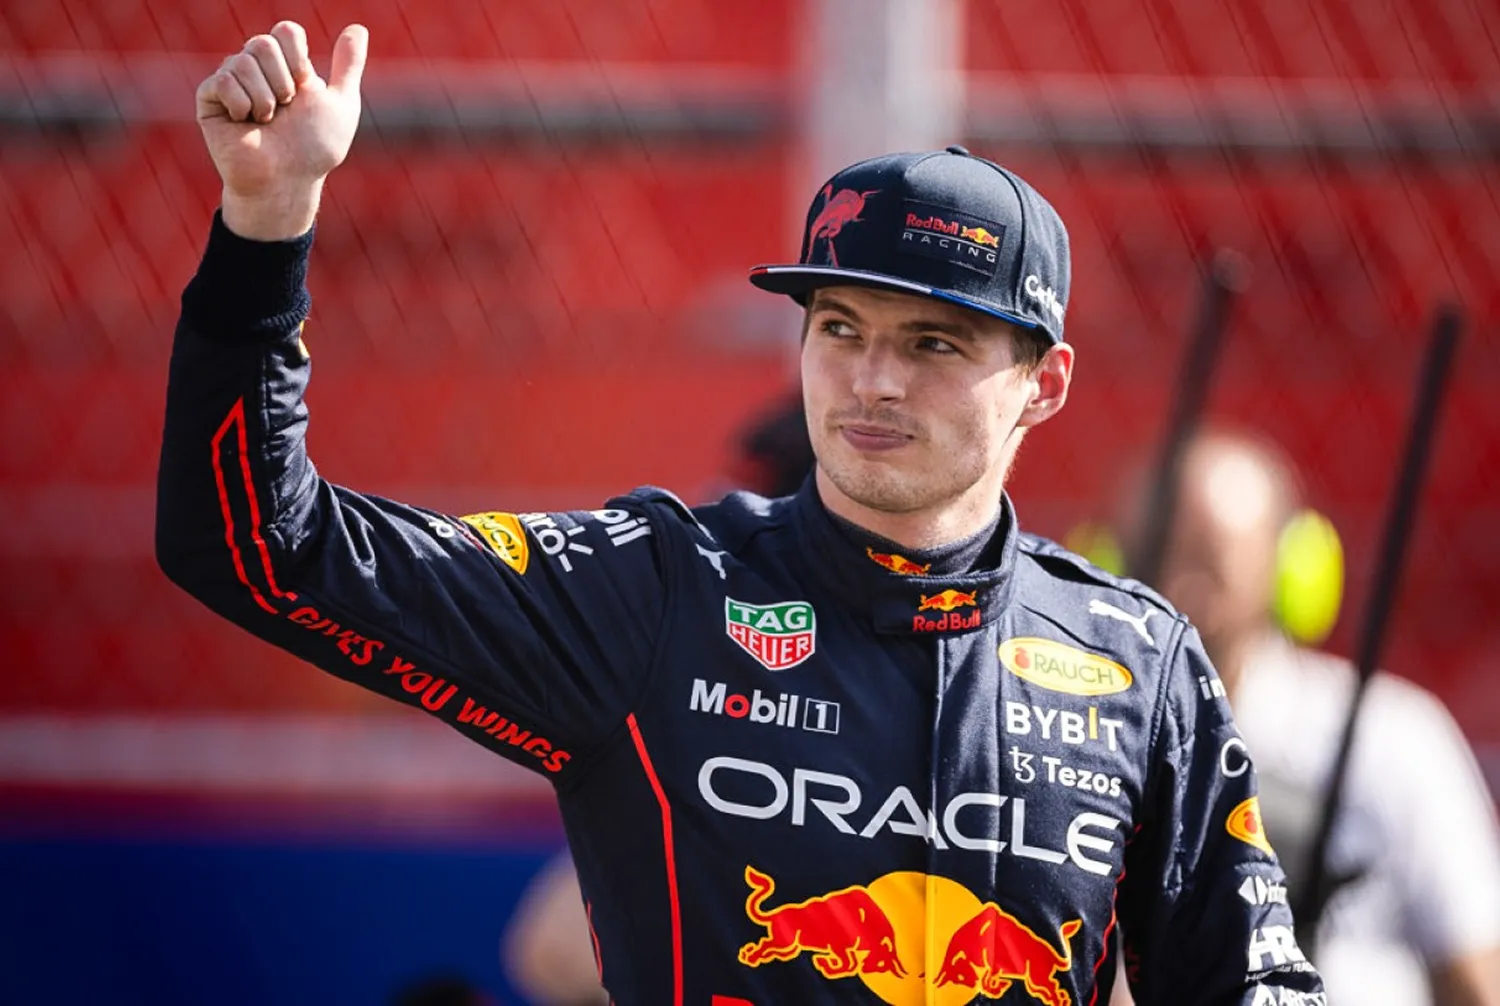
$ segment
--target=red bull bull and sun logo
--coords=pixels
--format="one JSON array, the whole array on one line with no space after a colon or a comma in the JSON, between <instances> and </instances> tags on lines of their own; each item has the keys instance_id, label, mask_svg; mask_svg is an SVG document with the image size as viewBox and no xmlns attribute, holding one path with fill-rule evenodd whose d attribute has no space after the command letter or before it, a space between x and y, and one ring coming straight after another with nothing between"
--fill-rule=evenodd
<instances>
[{"instance_id":1,"label":"red bull bull and sun logo","mask_svg":"<svg viewBox=\"0 0 1500 1006\"><path fill-rule=\"evenodd\" d=\"M1057 979L1072 970L1072 941L1082 926L1077 918L1060 925L1060 950L994 902L983 903L965 887L949 879L911 871L889 873L865 885L857 885L768 909L764 906L774 893L773 879L748 865L744 876L751 890L746 902L747 917L767 931L762 938L741 948L738 960L751 967L794 960L806 952L819 973L830 980L856 976L883 1001L894 1006L965 1006L981 996L997 1000L1018 982L1034 1000L1053 1006L1073 1006L1072 996ZM927 962L927 947L945 947L940 960Z\"/></svg>"},{"instance_id":2,"label":"red bull bull and sun logo","mask_svg":"<svg viewBox=\"0 0 1500 1006\"><path fill-rule=\"evenodd\" d=\"M867 556L875 563L890 571L903 575L926 575L931 569L930 564L919 564L898 554L878 553L867 547Z\"/></svg>"},{"instance_id":3,"label":"red bull bull and sun logo","mask_svg":"<svg viewBox=\"0 0 1500 1006\"><path fill-rule=\"evenodd\" d=\"M978 603L975 592L964 592L949 588L933 596L920 595L917 611L914 615L912 629L917 632L963 631L978 628L983 620L977 607ZM928 611L940 611L941 615L935 619L921 614ZM962 614L956 609L967 608L976 609Z\"/></svg>"},{"instance_id":4,"label":"red bull bull and sun logo","mask_svg":"<svg viewBox=\"0 0 1500 1006\"><path fill-rule=\"evenodd\" d=\"M977 605L976 593L959 591L949 588L936 595L930 596L924 594L920 596L918 611L935 610L945 612L951 612L960 607L968 606L972 607Z\"/></svg>"}]
</instances>

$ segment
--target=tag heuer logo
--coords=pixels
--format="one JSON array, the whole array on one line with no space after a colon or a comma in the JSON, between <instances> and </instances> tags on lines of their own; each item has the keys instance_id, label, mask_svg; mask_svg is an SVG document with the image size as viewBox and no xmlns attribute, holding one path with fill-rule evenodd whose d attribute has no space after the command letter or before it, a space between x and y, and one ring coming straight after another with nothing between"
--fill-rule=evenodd
<instances>
[{"instance_id":1,"label":"tag heuer logo","mask_svg":"<svg viewBox=\"0 0 1500 1006\"><path fill-rule=\"evenodd\" d=\"M806 602L796 601L760 606L726 598L726 633L749 654L770 670L779 671L795 666L811 656L815 648L815 616L812 606Z\"/></svg>"}]
</instances>

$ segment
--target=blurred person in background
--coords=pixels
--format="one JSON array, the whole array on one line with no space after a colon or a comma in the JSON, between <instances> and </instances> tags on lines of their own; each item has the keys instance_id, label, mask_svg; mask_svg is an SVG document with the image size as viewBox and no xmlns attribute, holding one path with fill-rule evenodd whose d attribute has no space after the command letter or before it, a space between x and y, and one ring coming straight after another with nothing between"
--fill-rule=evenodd
<instances>
[{"instance_id":1,"label":"blurred person in background","mask_svg":"<svg viewBox=\"0 0 1500 1006\"><path fill-rule=\"evenodd\" d=\"M1348 779L1329 851L1330 873L1339 883L1317 930L1317 960L1332 1006L1500 1006L1500 849L1493 804L1464 735L1435 695L1410 682L1379 672L1364 697ZM1279 450L1266 440L1226 431L1199 434L1186 451L1160 576L1161 591L1196 625L1221 680L1259 777L1265 827L1294 887L1301 882L1356 679L1351 662L1294 643L1276 623L1274 598L1280 537L1300 505L1297 477ZM1225 772L1242 771L1251 761L1241 750L1224 752ZM1124 521L1126 545L1139 538L1144 517L1138 511Z\"/></svg>"},{"instance_id":2,"label":"blurred person in background","mask_svg":"<svg viewBox=\"0 0 1500 1006\"><path fill-rule=\"evenodd\" d=\"M508 923L502 939L502 962L513 983L530 999L546 1006L588 1006L609 1001L602 987L577 872L566 849L537 872ZM815 463L800 392L796 391L770 404L739 432L729 478L738 487L773 499L795 493L811 472Z\"/></svg>"},{"instance_id":3,"label":"blurred person in background","mask_svg":"<svg viewBox=\"0 0 1500 1006\"><path fill-rule=\"evenodd\" d=\"M584 899L572 858L565 850L546 863L526 889L504 931L501 941L501 962L511 983L531 1002L541 1006L598 1006L610 1000L601 983L599 965L595 952Z\"/></svg>"},{"instance_id":4,"label":"blurred person in background","mask_svg":"<svg viewBox=\"0 0 1500 1006\"><path fill-rule=\"evenodd\" d=\"M775 402L745 427L738 438L737 453L731 473L735 485L769 498L789 496L797 492L813 469L815 461L800 389Z\"/></svg>"}]
</instances>

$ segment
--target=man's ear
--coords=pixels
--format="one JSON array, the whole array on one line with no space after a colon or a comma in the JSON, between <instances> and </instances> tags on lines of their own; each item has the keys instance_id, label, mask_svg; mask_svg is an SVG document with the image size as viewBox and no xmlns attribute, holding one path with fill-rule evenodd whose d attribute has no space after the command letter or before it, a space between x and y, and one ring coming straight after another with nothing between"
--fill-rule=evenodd
<instances>
[{"instance_id":1,"label":"man's ear","mask_svg":"<svg viewBox=\"0 0 1500 1006\"><path fill-rule=\"evenodd\" d=\"M1066 343L1059 343L1049 348L1027 379L1035 388L1034 394L1022 412L1017 425L1023 428L1035 426L1049 419L1062 409L1066 402L1071 381L1075 355L1073 347Z\"/></svg>"}]
</instances>

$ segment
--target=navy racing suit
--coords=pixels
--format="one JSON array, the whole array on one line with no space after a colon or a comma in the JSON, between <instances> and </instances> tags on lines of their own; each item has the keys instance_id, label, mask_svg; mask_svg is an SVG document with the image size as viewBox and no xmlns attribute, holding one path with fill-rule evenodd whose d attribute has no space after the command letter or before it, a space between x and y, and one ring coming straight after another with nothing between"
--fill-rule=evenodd
<instances>
[{"instance_id":1,"label":"navy racing suit","mask_svg":"<svg viewBox=\"0 0 1500 1006\"><path fill-rule=\"evenodd\" d=\"M302 336L310 239L264 244L236 238L216 219L204 258L186 292L172 355L157 513L158 561L173 580L223 617L343 678L423 710L554 783L599 950L604 983L618 1006L856 1003L1106 1003L1117 970L1115 926L1141 1006L1322 1003L1320 980L1297 948L1279 866L1261 828L1252 766L1196 633L1156 595L1019 530L1008 500L999 525L999 561L960 576L934 576L909 557L854 546L821 505L814 485L778 501L740 493L692 510L664 491L642 488L590 512L446 514L356 493L321 480L305 452L309 358Z\"/></svg>"}]
</instances>

